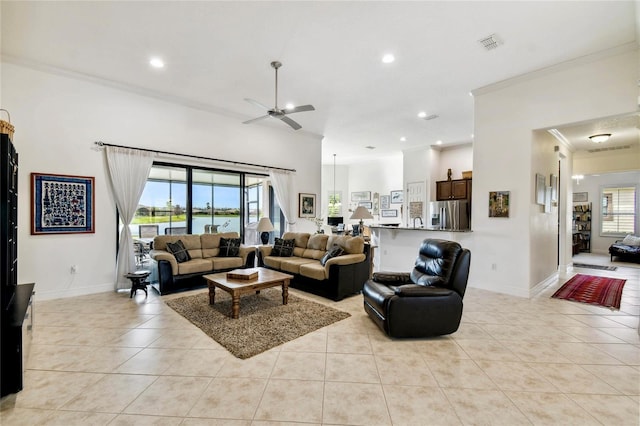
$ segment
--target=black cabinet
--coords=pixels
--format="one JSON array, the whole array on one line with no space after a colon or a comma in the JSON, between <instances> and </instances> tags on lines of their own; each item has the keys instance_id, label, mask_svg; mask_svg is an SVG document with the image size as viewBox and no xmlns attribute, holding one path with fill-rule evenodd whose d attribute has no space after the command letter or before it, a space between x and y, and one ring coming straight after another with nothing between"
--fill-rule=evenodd
<instances>
[{"instance_id":1,"label":"black cabinet","mask_svg":"<svg viewBox=\"0 0 640 426\"><path fill-rule=\"evenodd\" d=\"M30 321L24 321L32 302L33 284L17 285L18 264L17 260L18 250L18 155L8 135L0 133L0 244L2 245L0 253L0 287L1 326L0 391L0 396L20 391L22 387L23 363L23 343L30 333Z\"/></svg>"}]
</instances>

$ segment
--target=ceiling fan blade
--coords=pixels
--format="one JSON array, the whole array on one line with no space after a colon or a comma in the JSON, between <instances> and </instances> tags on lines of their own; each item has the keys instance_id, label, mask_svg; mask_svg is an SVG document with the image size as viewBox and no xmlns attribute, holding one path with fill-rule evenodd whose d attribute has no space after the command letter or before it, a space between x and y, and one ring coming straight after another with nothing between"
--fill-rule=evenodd
<instances>
[{"instance_id":1,"label":"ceiling fan blade","mask_svg":"<svg viewBox=\"0 0 640 426\"><path fill-rule=\"evenodd\" d=\"M244 100L260 108L267 110L270 108L257 101L249 98L244 98Z\"/></svg>"},{"instance_id":2,"label":"ceiling fan blade","mask_svg":"<svg viewBox=\"0 0 640 426\"><path fill-rule=\"evenodd\" d=\"M249 124L258 121L262 120L269 117L269 115L266 115L259 117L245 121L244 120L243 124Z\"/></svg>"},{"instance_id":3,"label":"ceiling fan blade","mask_svg":"<svg viewBox=\"0 0 640 426\"><path fill-rule=\"evenodd\" d=\"M290 126L295 130L297 130L303 127L293 120L283 115L284 116L279 117L279 118Z\"/></svg>"},{"instance_id":4,"label":"ceiling fan blade","mask_svg":"<svg viewBox=\"0 0 640 426\"><path fill-rule=\"evenodd\" d=\"M285 113L288 114L300 112L309 111L313 111L316 109L311 105L301 105L303 106L298 106L293 108L289 110L285 110Z\"/></svg>"}]
</instances>

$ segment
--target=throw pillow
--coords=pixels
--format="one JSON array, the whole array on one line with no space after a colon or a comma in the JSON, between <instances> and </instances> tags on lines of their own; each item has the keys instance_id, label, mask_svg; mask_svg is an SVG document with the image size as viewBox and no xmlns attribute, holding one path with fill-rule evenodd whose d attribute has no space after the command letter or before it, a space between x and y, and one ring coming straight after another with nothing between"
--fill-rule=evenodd
<instances>
[{"instance_id":1,"label":"throw pillow","mask_svg":"<svg viewBox=\"0 0 640 426\"><path fill-rule=\"evenodd\" d=\"M179 264L187 261L191 259L189 254L184 244L180 239L174 243L167 242L166 246L168 251L173 254Z\"/></svg>"},{"instance_id":2,"label":"throw pillow","mask_svg":"<svg viewBox=\"0 0 640 426\"><path fill-rule=\"evenodd\" d=\"M344 251L343 250L340 246L334 244L325 254L321 259L320 262L323 267L329 259L342 255Z\"/></svg>"},{"instance_id":3,"label":"throw pillow","mask_svg":"<svg viewBox=\"0 0 640 426\"><path fill-rule=\"evenodd\" d=\"M640 237L636 237L633 235L629 234L622 240L622 244L628 245L631 246L636 246L640 245Z\"/></svg>"},{"instance_id":4,"label":"throw pillow","mask_svg":"<svg viewBox=\"0 0 640 426\"><path fill-rule=\"evenodd\" d=\"M235 257L239 256L240 246L241 243L240 238L220 238L220 250L219 257Z\"/></svg>"},{"instance_id":5,"label":"throw pillow","mask_svg":"<svg viewBox=\"0 0 640 426\"><path fill-rule=\"evenodd\" d=\"M287 239L287 240L280 238L275 238L274 245L270 255L274 256L285 257L289 257L293 255L293 250L295 246L295 239Z\"/></svg>"}]
</instances>

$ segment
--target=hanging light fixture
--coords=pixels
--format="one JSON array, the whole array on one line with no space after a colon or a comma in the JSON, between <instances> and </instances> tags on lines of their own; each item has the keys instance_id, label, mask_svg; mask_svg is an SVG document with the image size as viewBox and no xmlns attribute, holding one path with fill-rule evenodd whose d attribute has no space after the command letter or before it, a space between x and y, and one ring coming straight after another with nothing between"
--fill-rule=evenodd
<instances>
[{"instance_id":1,"label":"hanging light fixture","mask_svg":"<svg viewBox=\"0 0 640 426\"><path fill-rule=\"evenodd\" d=\"M607 141L611 136L610 132L605 134L598 134L590 136L589 137L590 140L595 143L602 143Z\"/></svg>"}]
</instances>

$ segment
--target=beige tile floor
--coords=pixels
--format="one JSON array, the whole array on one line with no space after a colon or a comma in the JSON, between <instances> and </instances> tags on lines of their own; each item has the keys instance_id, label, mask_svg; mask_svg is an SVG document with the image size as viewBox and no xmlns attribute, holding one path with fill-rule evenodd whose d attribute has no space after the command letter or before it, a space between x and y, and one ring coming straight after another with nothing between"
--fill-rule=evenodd
<instances>
[{"instance_id":1,"label":"beige tile floor","mask_svg":"<svg viewBox=\"0 0 640 426\"><path fill-rule=\"evenodd\" d=\"M124 293L107 293L36 303L35 330L25 376L25 390L1 400L0 423L4 425L179 425L266 425L291 424L364 425L474 424L515 425L519 424L564 425L576 424L638 425L640 421L640 339L637 331L640 311L640 268L621 267L615 272L579 268L573 272L627 278L620 312L549 297L572 273L529 300L470 288L466 294L462 328L451 336L432 339L394 340L385 337L363 312L361 295L337 303L291 291L350 312L352 317L246 360L238 360L163 303L163 298L151 293L146 300L141 292L132 300ZM606 257L580 255L574 260L586 263L609 263Z\"/></svg>"}]
</instances>

